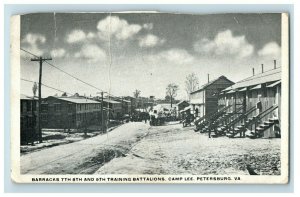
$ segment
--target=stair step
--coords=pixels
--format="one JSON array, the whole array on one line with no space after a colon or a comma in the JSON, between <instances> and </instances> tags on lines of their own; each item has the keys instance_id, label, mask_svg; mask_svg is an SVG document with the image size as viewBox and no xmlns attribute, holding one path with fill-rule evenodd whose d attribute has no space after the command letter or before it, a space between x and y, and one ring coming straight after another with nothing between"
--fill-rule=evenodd
<instances>
[{"instance_id":1,"label":"stair step","mask_svg":"<svg viewBox=\"0 0 300 197\"><path fill-rule=\"evenodd\" d=\"M257 126L256 131L260 131L261 132L265 130L266 129L258 127Z\"/></svg>"},{"instance_id":2,"label":"stair step","mask_svg":"<svg viewBox=\"0 0 300 197\"><path fill-rule=\"evenodd\" d=\"M211 134L211 137L215 138L219 136L215 134Z\"/></svg>"},{"instance_id":3,"label":"stair step","mask_svg":"<svg viewBox=\"0 0 300 197\"><path fill-rule=\"evenodd\" d=\"M272 117L274 118L269 118L269 121L275 123L279 123L279 119L276 117Z\"/></svg>"},{"instance_id":4,"label":"stair step","mask_svg":"<svg viewBox=\"0 0 300 197\"><path fill-rule=\"evenodd\" d=\"M244 126L240 125L241 126L237 126L237 128L242 129L240 128L244 128Z\"/></svg>"},{"instance_id":5,"label":"stair step","mask_svg":"<svg viewBox=\"0 0 300 197\"><path fill-rule=\"evenodd\" d=\"M261 124L257 127L264 128L268 128L269 126L270 125Z\"/></svg>"},{"instance_id":6,"label":"stair step","mask_svg":"<svg viewBox=\"0 0 300 197\"><path fill-rule=\"evenodd\" d=\"M269 124L270 125L274 124L274 122L268 121L264 121L264 124Z\"/></svg>"}]
</instances>

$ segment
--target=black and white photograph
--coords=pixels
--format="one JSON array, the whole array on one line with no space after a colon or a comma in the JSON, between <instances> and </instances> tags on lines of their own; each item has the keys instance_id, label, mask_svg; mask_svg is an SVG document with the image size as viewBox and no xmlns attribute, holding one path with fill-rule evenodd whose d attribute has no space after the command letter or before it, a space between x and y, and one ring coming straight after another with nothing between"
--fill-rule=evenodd
<instances>
[{"instance_id":1,"label":"black and white photograph","mask_svg":"<svg viewBox=\"0 0 300 197\"><path fill-rule=\"evenodd\" d=\"M11 178L18 183L201 183L237 183L288 184L289 164L289 54L288 13L238 13L198 14L147 12L67 13L31 13L11 17L11 84L12 128L11 149L12 164Z\"/></svg>"}]
</instances>

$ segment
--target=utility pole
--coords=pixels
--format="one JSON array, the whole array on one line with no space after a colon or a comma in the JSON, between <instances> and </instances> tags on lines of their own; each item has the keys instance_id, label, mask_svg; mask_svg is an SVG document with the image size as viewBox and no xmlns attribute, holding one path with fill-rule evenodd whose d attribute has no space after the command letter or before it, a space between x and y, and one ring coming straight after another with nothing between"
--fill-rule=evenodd
<instances>
[{"instance_id":1,"label":"utility pole","mask_svg":"<svg viewBox=\"0 0 300 197\"><path fill-rule=\"evenodd\" d=\"M106 131L106 129L104 125L104 111L103 106L104 102L103 101L105 91L104 93L103 91L98 93L102 94L101 95L101 127L102 131Z\"/></svg>"},{"instance_id":2,"label":"utility pole","mask_svg":"<svg viewBox=\"0 0 300 197\"><path fill-rule=\"evenodd\" d=\"M38 102L38 119L37 123L38 131L39 142L42 143L42 138L41 121L41 93L42 77L42 66L43 62L48 60L52 60L51 56L50 58L37 57L39 58L32 58L31 61L38 61L39 63L39 84L38 89L39 93L38 97L39 95Z\"/></svg>"},{"instance_id":3,"label":"utility pole","mask_svg":"<svg viewBox=\"0 0 300 197\"><path fill-rule=\"evenodd\" d=\"M122 111L121 109L122 113L122 117L124 113L123 100L124 99L122 95L121 99L121 103Z\"/></svg>"}]
</instances>

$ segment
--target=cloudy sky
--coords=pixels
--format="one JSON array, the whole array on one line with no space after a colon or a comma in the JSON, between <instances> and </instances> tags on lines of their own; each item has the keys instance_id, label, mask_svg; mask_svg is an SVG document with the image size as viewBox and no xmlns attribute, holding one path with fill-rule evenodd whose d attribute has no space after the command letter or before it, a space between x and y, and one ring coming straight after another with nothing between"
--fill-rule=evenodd
<instances>
[{"instance_id":1,"label":"cloudy sky","mask_svg":"<svg viewBox=\"0 0 300 197\"><path fill-rule=\"evenodd\" d=\"M261 72L261 63L268 70L273 68L273 60L276 59L280 67L281 37L281 14L249 14L193 15L146 13L110 13L70 14L48 13L24 15L21 18L21 47L39 56L53 57L52 64L95 86L118 96L132 95L135 89L141 90L142 97L153 95L157 98L164 98L166 86L170 83L175 83L179 85L178 99L186 98L184 83L186 76L191 73L195 73L199 78L200 85L207 83L207 76L209 72L211 80L223 75L233 81L237 81L252 75L252 67L256 73ZM96 95L98 91L45 64L43 68L43 83L70 93L75 93ZM38 63L30 61L31 56L21 51L21 77L33 81L38 81ZM21 82L21 93L32 96L32 83ZM42 96L55 95L56 91L44 87Z\"/></svg>"}]
</instances>

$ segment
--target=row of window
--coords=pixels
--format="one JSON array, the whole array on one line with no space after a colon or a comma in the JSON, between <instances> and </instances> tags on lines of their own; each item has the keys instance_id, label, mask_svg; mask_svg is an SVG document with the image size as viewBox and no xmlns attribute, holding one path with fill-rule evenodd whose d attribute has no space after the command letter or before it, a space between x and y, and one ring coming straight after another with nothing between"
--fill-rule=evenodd
<instances>
[{"instance_id":1,"label":"row of window","mask_svg":"<svg viewBox=\"0 0 300 197\"><path fill-rule=\"evenodd\" d=\"M96 119L100 117L100 115L96 113L79 113L81 114L77 114L77 120L80 121L89 121L93 119Z\"/></svg>"},{"instance_id":2,"label":"row of window","mask_svg":"<svg viewBox=\"0 0 300 197\"><path fill-rule=\"evenodd\" d=\"M76 107L77 111L88 110L96 109L100 109L101 108L101 104L95 103L91 103L87 104L77 104Z\"/></svg>"},{"instance_id":3,"label":"row of window","mask_svg":"<svg viewBox=\"0 0 300 197\"><path fill-rule=\"evenodd\" d=\"M96 104L92 103L94 104L77 104L76 107L77 111L88 110L96 109L100 109L101 107L101 105L100 104ZM59 112L62 111L62 104L60 103L54 103L53 108L55 112ZM49 110L49 107L48 103L42 103L41 105L41 109L44 113L45 112ZM73 104L68 104L67 108L68 112L72 112L75 108L75 105Z\"/></svg>"},{"instance_id":4,"label":"row of window","mask_svg":"<svg viewBox=\"0 0 300 197\"><path fill-rule=\"evenodd\" d=\"M35 101L21 101L21 112L25 112L36 111L37 107L37 102Z\"/></svg>"}]
</instances>

